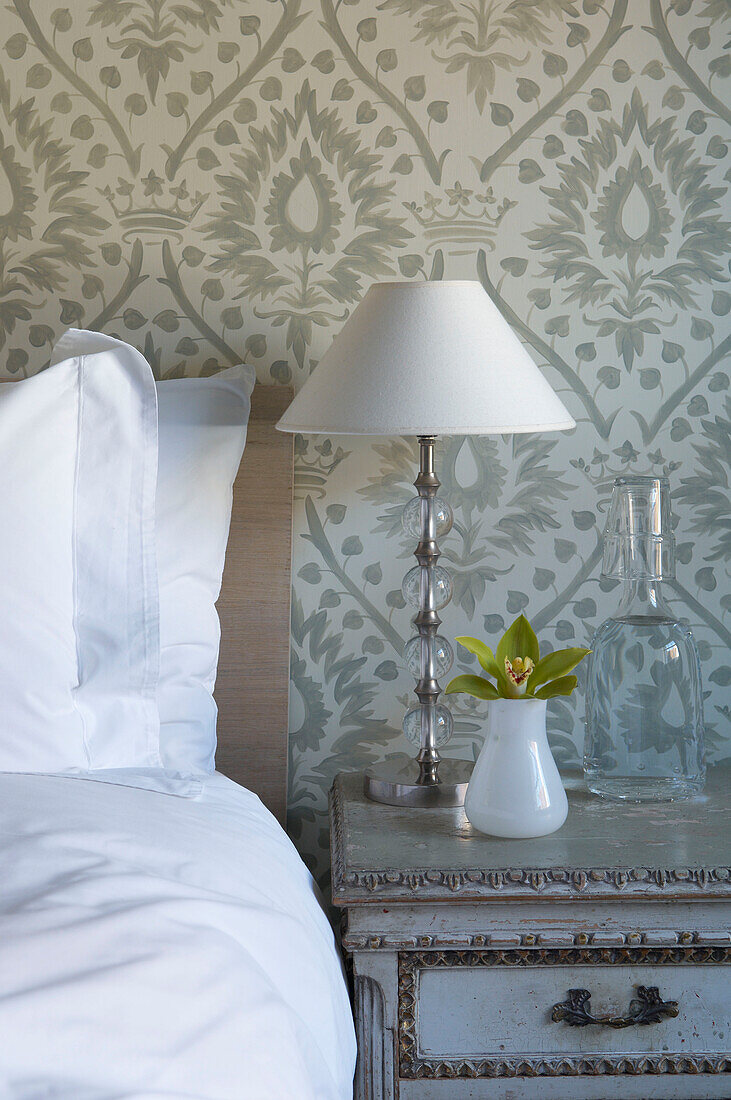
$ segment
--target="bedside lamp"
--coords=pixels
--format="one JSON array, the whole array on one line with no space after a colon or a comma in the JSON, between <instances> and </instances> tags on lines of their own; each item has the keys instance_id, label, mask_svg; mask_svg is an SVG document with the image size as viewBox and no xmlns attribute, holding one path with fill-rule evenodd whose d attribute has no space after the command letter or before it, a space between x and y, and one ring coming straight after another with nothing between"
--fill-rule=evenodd
<instances>
[{"instance_id":1,"label":"bedside lamp","mask_svg":"<svg viewBox=\"0 0 731 1100\"><path fill-rule=\"evenodd\" d=\"M576 424L478 281L389 282L372 285L277 425L280 430L301 433L419 437L420 465L415 484L418 495L404 510L404 530L418 540L415 551L417 564L404 578L403 595L417 610L413 621L418 633L407 643L404 658L417 678L415 692L419 702L405 716L403 726L407 738L418 747L418 755L393 757L366 771L365 793L376 801L394 805L451 806L462 805L473 763L441 757L438 749L450 739L453 724L450 710L439 702L439 677L447 674L454 658L450 644L438 635L439 612L451 599L451 577L439 563L438 536L448 533L453 521L450 507L436 496L439 484L433 461L436 435L503 434L568 430Z\"/></svg>"}]
</instances>

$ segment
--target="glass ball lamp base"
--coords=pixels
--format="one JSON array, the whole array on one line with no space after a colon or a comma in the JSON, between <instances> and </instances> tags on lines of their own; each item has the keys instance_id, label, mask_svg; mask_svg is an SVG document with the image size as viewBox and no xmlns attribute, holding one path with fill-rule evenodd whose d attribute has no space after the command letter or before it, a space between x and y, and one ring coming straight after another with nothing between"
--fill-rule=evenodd
<instances>
[{"instance_id":1,"label":"glass ball lamp base","mask_svg":"<svg viewBox=\"0 0 731 1100\"><path fill-rule=\"evenodd\" d=\"M419 704L408 710L403 721L403 733L419 751L418 755L434 770L424 775L417 759L404 755L392 757L365 772L364 792L370 800L394 806L430 808L463 806L473 762L441 758L437 750L453 736L453 717L448 707L438 702L441 691L438 678L449 671L454 655L450 643L438 633L440 621L438 613L452 598L452 581L449 571L437 564L440 554L436 536L449 533L454 518L449 505L435 495L440 485L435 469L435 436L419 435L419 472L414 484L418 495L406 507L403 514L404 533L418 540L414 555L418 563L407 573L402 586L403 599L417 611L413 621L418 633L408 641L405 648L406 665L418 681L414 688Z\"/></svg>"},{"instance_id":2,"label":"glass ball lamp base","mask_svg":"<svg viewBox=\"0 0 731 1100\"><path fill-rule=\"evenodd\" d=\"M390 805L427 808L444 807L458 807L463 805L474 762L443 757L439 765L437 783L419 784L419 766L416 760L404 754L389 759L367 769L364 781L364 791L367 797L373 801Z\"/></svg>"}]
</instances>

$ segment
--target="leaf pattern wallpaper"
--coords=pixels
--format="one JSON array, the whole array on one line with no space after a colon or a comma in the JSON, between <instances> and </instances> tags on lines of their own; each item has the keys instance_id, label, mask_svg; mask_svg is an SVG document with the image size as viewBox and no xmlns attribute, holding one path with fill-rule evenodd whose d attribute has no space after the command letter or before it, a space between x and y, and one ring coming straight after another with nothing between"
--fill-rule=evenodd
<instances>
[{"instance_id":1,"label":"leaf pattern wallpaper","mask_svg":"<svg viewBox=\"0 0 731 1100\"><path fill-rule=\"evenodd\" d=\"M105 330L140 347L160 377L208 373L246 358L265 382L301 384L372 280L477 278L520 336L578 422L572 434L443 440L438 468L457 520L442 549L455 578L455 598L444 614L444 633L498 634L522 610L551 645L586 644L617 596L599 577L601 528L613 477L622 473L665 473L672 482L680 564L671 603L693 625L701 651L710 759L728 755L729 717L729 324L728 95L728 0L77 0L67 8L38 0L12 0L4 9L0 50L0 337L4 378L18 378L44 368L54 339L69 325ZM415 440L297 438L292 634L290 832L311 866L327 878L326 792L335 774L406 748L399 726L412 684L401 655L411 629L399 586L413 550L400 530L399 509L413 495ZM583 694L550 705L551 741L562 765L577 763L583 734ZM474 755L484 715L479 703L462 696L454 702L454 753Z\"/></svg>"}]
</instances>

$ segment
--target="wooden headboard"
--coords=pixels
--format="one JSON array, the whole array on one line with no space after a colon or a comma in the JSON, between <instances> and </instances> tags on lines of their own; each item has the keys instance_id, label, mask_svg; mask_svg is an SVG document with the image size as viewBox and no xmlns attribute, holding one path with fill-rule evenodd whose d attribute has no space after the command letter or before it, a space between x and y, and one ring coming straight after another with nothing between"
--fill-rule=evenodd
<instances>
[{"instance_id":1,"label":"wooden headboard","mask_svg":"<svg viewBox=\"0 0 731 1100\"><path fill-rule=\"evenodd\" d=\"M252 406L243 461L235 484L231 527L218 611L221 619L222 637L215 697L219 708L216 765L219 771L255 792L284 825L287 795L289 659L293 468L293 436L276 431L275 425L293 398L292 388L256 384L252 396Z\"/></svg>"}]
</instances>

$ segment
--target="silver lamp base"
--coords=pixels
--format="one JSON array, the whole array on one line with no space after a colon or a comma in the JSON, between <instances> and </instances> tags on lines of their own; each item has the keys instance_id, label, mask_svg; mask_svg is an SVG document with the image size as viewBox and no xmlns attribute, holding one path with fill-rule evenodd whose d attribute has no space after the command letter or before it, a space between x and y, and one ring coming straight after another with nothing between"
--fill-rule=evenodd
<instances>
[{"instance_id":1,"label":"silver lamp base","mask_svg":"<svg viewBox=\"0 0 731 1100\"><path fill-rule=\"evenodd\" d=\"M441 807L458 807L463 805L469 780L474 766L473 762L458 759L442 758L439 764L437 783L418 784L419 763L405 754L390 759L367 769L364 780L364 793L370 800L391 805L428 808Z\"/></svg>"}]
</instances>

